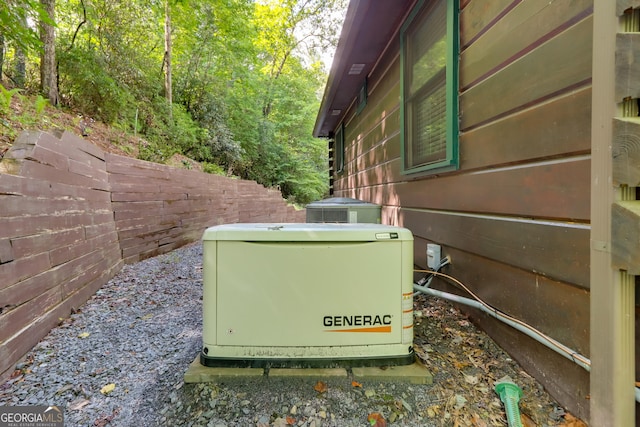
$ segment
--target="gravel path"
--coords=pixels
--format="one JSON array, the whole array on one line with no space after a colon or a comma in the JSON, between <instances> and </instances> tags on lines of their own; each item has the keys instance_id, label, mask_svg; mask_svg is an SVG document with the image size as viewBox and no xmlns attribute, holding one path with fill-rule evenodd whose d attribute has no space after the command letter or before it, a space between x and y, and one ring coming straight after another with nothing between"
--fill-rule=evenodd
<instances>
[{"instance_id":1,"label":"gravel path","mask_svg":"<svg viewBox=\"0 0 640 427\"><path fill-rule=\"evenodd\" d=\"M199 351L201 339L202 246L197 242L164 255L127 266L75 313L47 335L17 366L12 378L0 386L0 405L56 405L65 409L65 426L193 426L224 427L241 426L270 427L274 426L327 427L372 426L367 418L378 412L390 426L506 425L502 405L492 389L492 381L509 374L525 389L523 408L538 425L559 425L564 413L532 378L527 375L481 332L477 330L446 302L434 301L432 306L423 300L415 302L424 308L417 310L416 351L435 374L435 384L430 386L384 383L356 384L350 378L326 379L320 388L315 379L269 378L239 379L219 384L183 384L184 373ZM453 356L468 361L469 348L450 346L450 342L481 340L484 354L474 353L478 361L486 354L487 360L480 366L465 367L450 361ZM421 322L429 317L438 321ZM476 378L478 383L470 383L469 378ZM455 337L444 336L442 330Z\"/></svg>"},{"instance_id":2,"label":"gravel path","mask_svg":"<svg viewBox=\"0 0 640 427\"><path fill-rule=\"evenodd\" d=\"M168 399L169 392L183 386L182 378L188 364L199 351L201 336L201 245L194 244L170 253L126 266L75 313L47 335L17 366L21 373L0 386L0 405L57 405L65 408L65 426L117 425L150 426L158 425L158 406ZM116 387L110 392L106 392L112 383Z\"/></svg>"}]
</instances>

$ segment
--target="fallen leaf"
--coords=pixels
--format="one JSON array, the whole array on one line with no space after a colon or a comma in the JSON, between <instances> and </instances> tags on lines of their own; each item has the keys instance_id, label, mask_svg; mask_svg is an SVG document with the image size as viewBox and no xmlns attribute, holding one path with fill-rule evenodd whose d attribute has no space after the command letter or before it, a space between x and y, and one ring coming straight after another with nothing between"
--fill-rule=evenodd
<instances>
[{"instance_id":1,"label":"fallen leaf","mask_svg":"<svg viewBox=\"0 0 640 427\"><path fill-rule=\"evenodd\" d=\"M474 385L478 383L479 382L479 378L476 376L470 375L466 375L466 374L464 375L465 381L469 384Z\"/></svg>"},{"instance_id":2,"label":"fallen leaf","mask_svg":"<svg viewBox=\"0 0 640 427\"><path fill-rule=\"evenodd\" d=\"M436 416L440 413L440 409L439 405L434 405L427 408L427 414L430 418L434 418Z\"/></svg>"},{"instance_id":3,"label":"fallen leaf","mask_svg":"<svg viewBox=\"0 0 640 427\"><path fill-rule=\"evenodd\" d=\"M458 410L462 409L465 405L467 401L467 400L464 396L457 394L452 398L453 402L453 405L456 410Z\"/></svg>"},{"instance_id":4,"label":"fallen leaf","mask_svg":"<svg viewBox=\"0 0 640 427\"><path fill-rule=\"evenodd\" d=\"M315 390L320 393L325 393L328 389L328 387L326 383L322 381L319 381L315 384L314 389Z\"/></svg>"},{"instance_id":5,"label":"fallen leaf","mask_svg":"<svg viewBox=\"0 0 640 427\"><path fill-rule=\"evenodd\" d=\"M55 393L57 395L61 394L69 390L73 389L73 385L69 384L66 385L58 389Z\"/></svg>"},{"instance_id":6,"label":"fallen leaf","mask_svg":"<svg viewBox=\"0 0 640 427\"><path fill-rule=\"evenodd\" d=\"M115 388L115 384L114 383L110 383L101 388L100 392L105 395L107 395L112 392Z\"/></svg>"},{"instance_id":7,"label":"fallen leaf","mask_svg":"<svg viewBox=\"0 0 640 427\"><path fill-rule=\"evenodd\" d=\"M89 337L90 335L90 333L88 332L84 332L80 334L79 333L78 338L79 338L83 339Z\"/></svg>"},{"instance_id":8,"label":"fallen leaf","mask_svg":"<svg viewBox=\"0 0 640 427\"><path fill-rule=\"evenodd\" d=\"M351 385L353 386L351 387L358 387L362 388L362 384L356 381L352 381Z\"/></svg>"},{"instance_id":9,"label":"fallen leaf","mask_svg":"<svg viewBox=\"0 0 640 427\"><path fill-rule=\"evenodd\" d=\"M472 425L475 427L488 427L488 424L484 421L481 419L479 415L474 413L471 418Z\"/></svg>"},{"instance_id":10,"label":"fallen leaf","mask_svg":"<svg viewBox=\"0 0 640 427\"><path fill-rule=\"evenodd\" d=\"M69 404L69 410L79 410L90 403L90 401L86 399L80 398L75 400Z\"/></svg>"},{"instance_id":11,"label":"fallen leaf","mask_svg":"<svg viewBox=\"0 0 640 427\"><path fill-rule=\"evenodd\" d=\"M147 314L141 317L141 320L146 320L150 319L153 315L150 313L148 314Z\"/></svg>"},{"instance_id":12,"label":"fallen leaf","mask_svg":"<svg viewBox=\"0 0 640 427\"><path fill-rule=\"evenodd\" d=\"M520 414L521 422L523 427L537 427L537 425L530 417L523 413Z\"/></svg>"},{"instance_id":13,"label":"fallen leaf","mask_svg":"<svg viewBox=\"0 0 640 427\"><path fill-rule=\"evenodd\" d=\"M575 417L569 413L565 413L564 418L565 422L560 426L567 427L587 427L587 425L579 419Z\"/></svg>"},{"instance_id":14,"label":"fallen leaf","mask_svg":"<svg viewBox=\"0 0 640 427\"><path fill-rule=\"evenodd\" d=\"M469 366L469 364L465 362L461 362L456 360L453 361L454 367L458 370L462 370L467 367Z\"/></svg>"},{"instance_id":15,"label":"fallen leaf","mask_svg":"<svg viewBox=\"0 0 640 427\"><path fill-rule=\"evenodd\" d=\"M380 413L376 412L374 413L370 413L367 418L367 420L372 427L386 427L386 421Z\"/></svg>"},{"instance_id":16,"label":"fallen leaf","mask_svg":"<svg viewBox=\"0 0 640 427\"><path fill-rule=\"evenodd\" d=\"M118 414L120 409L116 409L112 414L108 416L104 415L102 417L95 420L93 425L97 427L104 427L110 423Z\"/></svg>"}]
</instances>

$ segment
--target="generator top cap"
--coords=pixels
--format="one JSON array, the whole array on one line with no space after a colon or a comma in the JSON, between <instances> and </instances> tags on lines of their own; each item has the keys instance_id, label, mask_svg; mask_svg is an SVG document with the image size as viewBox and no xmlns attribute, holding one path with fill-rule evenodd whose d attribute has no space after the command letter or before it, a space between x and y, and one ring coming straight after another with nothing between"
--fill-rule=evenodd
<instances>
[{"instance_id":1,"label":"generator top cap","mask_svg":"<svg viewBox=\"0 0 640 427\"><path fill-rule=\"evenodd\" d=\"M211 227L205 230L202 240L233 241L255 241L290 242L294 241L301 242L334 242L338 241L347 242L396 241L414 240L411 231L405 228L388 225L364 223L239 223L237 224L227 224Z\"/></svg>"}]
</instances>

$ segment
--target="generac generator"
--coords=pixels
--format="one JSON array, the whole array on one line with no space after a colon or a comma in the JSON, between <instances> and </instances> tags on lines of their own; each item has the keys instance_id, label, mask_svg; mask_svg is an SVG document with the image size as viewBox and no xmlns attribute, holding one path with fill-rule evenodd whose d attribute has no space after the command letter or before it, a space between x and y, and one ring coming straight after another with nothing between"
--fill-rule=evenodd
<instances>
[{"instance_id":1,"label":"generac generator","mask_svg":"<svg viewBox=\"0 0 640 427\"><path fill-rule=\"evenodd\" d=\"M200 360L206 366L265 367L315 367L405 365L413 363L413 236L408 229L378 224L305 224L228 224L208 228L203 235L203 344Z\"/></svg>"}]
</instances>

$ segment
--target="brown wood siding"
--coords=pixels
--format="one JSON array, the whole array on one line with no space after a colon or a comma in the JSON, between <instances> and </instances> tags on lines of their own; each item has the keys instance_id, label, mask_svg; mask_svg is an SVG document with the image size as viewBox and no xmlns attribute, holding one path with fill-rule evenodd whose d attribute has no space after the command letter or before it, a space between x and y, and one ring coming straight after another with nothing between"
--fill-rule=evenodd
<instances>
[{"instance_id":1,"label":"brown wood siding","mask_svg":"<svg viewBox=\"0 0 640 427\"><path fill-rule=\"evenodd\" d=\"M464 216L437 211L433 212L419 210L401 209L401 222L413 231L414 236L440 244L448 248L460 250L471 253L553 279L589 289L589 267L588 262L589 242L589 228L582 225L569 226L565 223L525 220L516 221L506 218ZM418 266L425 263L424 249L416 252Z\"/></svg>"},{"instance_id":2,"label":"brown wood siding","mask_svg":"<svg viewBox=\"0 0 640 427\"><path fill-rule=\"evenodd\" d=\"M469 0L460 3L462 10L460 14L460 44L463 49L481 34L496 20L510 8L519 1L517 0L509 0L477 1Z\"/></svg>"},{"instance_id":3,"label":"brown wood siding","mask_svg":"<svg viewBox=\"0 0 640 427\"><path fill-rule=\"evenodd\" d=\"M383 205L383 222L406 226L415 234L415 265L426 266L426 242L437 242L453 260L448 272L465 282L488 302L529 323L588 357L589 348L590 184L592 1L570 0L560 2L505 0L471 0L461 2L460 27L460 169L443 173L403 174L400 151L400 58L397 45L386 52L368 78L369 96L367 106L358 114L347 112L345 124L345 170L334 176L334 196L356 198ZM473 317L562 403L579 416L588 419L589 373L525 336L477 312Z\"/></svg>"},{"instance_id":4,"label":"brown wood siding","mask_svg":"<svg viewBox=\"0 0 640 427\"><path fill-rule=\"evenodd\" d=\"M496 67L504 67L525 54L535 44L541 44L562 30L573 21L578 20L589 14L592 8L592 0L573 0L552 2L540 1L521 1L509 11L486 33L461 52L460 79L460 87L464 89L470 86L475 82L495 72ZM461 20L464 26L468 15L472 12L470 8L461 12ZM467 42L463 38L462 47L467 46ZM489 2L496 7L500 2ZM475 0L471 5L482 3ZM492 52L491 56L485 53Z\"/></svg>"},{"instance_id":5,"label":"brown wood siding","mask_svg":"<svg viewBox=\"0 0 640 427\"><path fill-rule=\"evenodd\" d=\"M489 122L507 114L526 108L561 93L590 84L592 57L591 53L593 20L588 17L520 58L508 64L484 80L461 93L460 98L461 130Z\"/></svg>"},{"instance_id":6,"label":"brown wood siding","mask_svg":"<svg viewBox=\"0 0 640 427\"><path fill-rule=\"evenodd\" d=\"M534 161L590 153L591 88L586 87L553 99L546 103L542 109L538 106L525 110L464 133L460 134L460 162L462 170L482 169Z\"/></svg>"}]
</instances>

